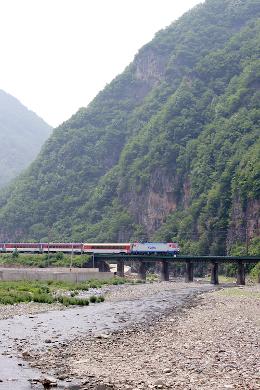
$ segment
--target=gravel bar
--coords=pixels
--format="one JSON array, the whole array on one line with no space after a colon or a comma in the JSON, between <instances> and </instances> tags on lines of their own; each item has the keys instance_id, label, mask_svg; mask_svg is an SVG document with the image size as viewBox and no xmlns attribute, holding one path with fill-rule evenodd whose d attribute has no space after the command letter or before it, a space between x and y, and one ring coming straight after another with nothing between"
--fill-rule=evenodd
<instances>
[{"instance_id":1,"label":"gravel bar","mask_svg":"<svg viewBox=\"0 0 260 390\"><path fill-rule=\"evenodd\" d=\"M38 354L36 367L52 369L55 376L68 380L77 379L81 385L77 388L102 390L117 389L124 390L151 389L205 390L216 389L260 389L260 285L256 286L226 289L200 295L187 302L183 308L176 308L150 323L137 325L131 328L97 337L78 337L66 344L56 347L42 355ZM160 283L152 285L128 286L114 290L110 295L111 301L124 298L133 299L145 293L149 294L162 288L171 289L174 283Z\"/></svg>"},{"instance_id":2,"label":"gravel bar","mask_svg":"<svg viewBox=\"0 0 260 390\"><path fill-rule=\"evenodd\" d=\"M78 332L57 343L47 339L46 348L39 344L27 344L26 339L14 339L24 358L34 370L38 369L46 379L50 373L57 381L59 389L106 390L170 389L187 390L260 389L260 285L227 288L199 294L202 290L209 291L212 286L197 283L169 282L148 284L110 286L105 290L106 304L111 306L116 315L120 304L127 309L127 304L136 305L137 309L141 302L146 302L149 315L145 322L136 322L116 330L107 329L101 333ZM191 294L178 305L168 306L169 298L188 289L199 292ZM159 315L148 310L159 297L162 307L167 307L166 311L161 310ZM37 382L29 388L40 389L44 387ZM120 321L125 321L128 311L123 311L125 319L118 312ZM32 312L30 307L24 315ZM39 323L39 318L30 320ZM13 381L13 389L18 388ZM65 315L70 311L64 311Z\"/></svg>"}]
</instances>

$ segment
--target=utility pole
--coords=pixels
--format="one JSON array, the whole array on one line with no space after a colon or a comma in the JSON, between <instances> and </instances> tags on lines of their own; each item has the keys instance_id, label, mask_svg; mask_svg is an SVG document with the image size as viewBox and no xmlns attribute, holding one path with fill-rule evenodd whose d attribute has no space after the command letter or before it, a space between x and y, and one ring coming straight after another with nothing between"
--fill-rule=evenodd
<instances>
[{"instance_id":1,"label":"utility pole","mask_svg":"<svg viewBox=\"0 0 260 390\"><path fill-rule=\"evenodd\" d=\"M249 248L249 243L248 228L248 223L246 219L246 256L248 256Z\"/></svg>"},{"instance_id":2,"label":"utility pole","mask_svg":"<svg viewBox=\"0 0 260 390\"><path fill-rule=\"evenodd\" d=\"M246 244L246 256L248 256L249 248L249 242L248 227L248 205L247 203L246 210L246 228L245 232Z\"/></svg>"},{"instance_id":3,"label":"utility pole","mask_svg":"<svg viewBox=\"0 0 260 390\"><path fill-rule=\"evenodd\" d=\"M50 253L49 249L50 237L50 226L48 229L48 248L47 263L48 268L49 266L49 255Z\"/></svg>"},{"instance_id":4,"label":"utility pole","mask_svg":"<svg viewBox=\"0 0 260 390\"><path fill-rule=\"evenodd\" d=\"M71 255L70 268L70 272L72 268L73 258L73 244L72 242L72 248Z\"/></svg>"}]
</instances>

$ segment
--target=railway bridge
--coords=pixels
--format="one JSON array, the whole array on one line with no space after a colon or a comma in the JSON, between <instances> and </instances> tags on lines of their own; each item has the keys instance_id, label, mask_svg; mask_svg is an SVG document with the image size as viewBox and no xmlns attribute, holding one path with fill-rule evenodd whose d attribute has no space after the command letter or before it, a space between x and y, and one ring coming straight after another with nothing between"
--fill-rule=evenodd
<instances>
[{"instance_id":1,"label":"railway bridge","mask_svg":"<svg viewBox=\"0 0 260 390\"><path fill-rule=\"evenodd\" d=\"M258 263L260 260L260 256L205 256L185 256L178 255L174 256L170 255L139 255L117 254L95 254L93 257L93 263L95 260L112 261L117 263L118 276L124 277L124 263L129 261L133 262L137 262L139 271L138 271L140 279L146 280L146 268L145 263L158 262L160 265L161 281L169 281L169 264L180 263L180 262L185 263L185 278L186 282L193 282L193 275L194 263L207 263L211 265L211 284L219 285L219 280L218 276L219 272L219 264L224 263L233 263L237 264L237 285L245 285L245 264L250 263Z\"/></svg>"}]
</instances>

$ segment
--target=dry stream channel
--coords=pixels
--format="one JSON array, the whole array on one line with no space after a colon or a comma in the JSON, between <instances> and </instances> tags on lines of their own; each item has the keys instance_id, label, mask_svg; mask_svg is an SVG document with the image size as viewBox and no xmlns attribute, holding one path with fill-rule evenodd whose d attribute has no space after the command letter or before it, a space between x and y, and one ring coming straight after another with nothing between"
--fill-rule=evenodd
<instances>
[{"instance_id":1,"label":"dry stream channel","mask_svg":"<svg viewBox=\"0 0 260 390\"><path fill-rule=\"evenodd\" d=\"M128 299L128 294L121 293L128 290L129 286L111 286L113 298L99 304L92 304L87 307L67 308L63 310L55 310L42 313L17 315L10 318L0 320L0 332L1 336L0 353L0 390L18 390L43 389L43 385L39 383L32 384L31 380L42 376L41 372L35 368L31 368L23 357L32 352L34 356L48 350L54 346L61 346L65 343L72 342L77 337L102 337L107 334L140 324L150 323L172 311L183 306L199 294L217 289L213 286L208 284L194 284L190 285L182 283L166 282L147 285L131 286L132 290L137 289L137 294L133 293ZM58 381L58 389L77 389L77 384L76 380L69 383Z\"/></svg>"}]
</instances>

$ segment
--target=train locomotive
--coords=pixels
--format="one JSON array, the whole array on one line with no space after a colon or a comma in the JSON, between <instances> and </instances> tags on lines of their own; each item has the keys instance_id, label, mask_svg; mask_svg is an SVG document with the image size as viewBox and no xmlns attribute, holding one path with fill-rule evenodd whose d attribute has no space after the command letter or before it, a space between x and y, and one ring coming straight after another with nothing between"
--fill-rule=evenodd
<instances>
[{"instance_id":1,"label":"train locomotive","mask_svg":"<svg viewBox=\"0 0 260 390\"><path fill-rule=\"evenodd\" d=\"M16 252L23 253L56 253L58 252L78 254L131 254L136 255L141 254L145 254L149 255L154 254L160 254L177 255L181 252L178 243L146 242L135 242L133 243L0 243L0 253L12 253Z\"/></svg>"}]
</instances>

